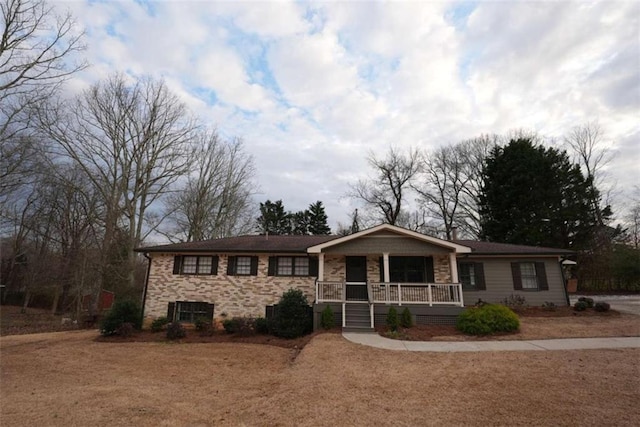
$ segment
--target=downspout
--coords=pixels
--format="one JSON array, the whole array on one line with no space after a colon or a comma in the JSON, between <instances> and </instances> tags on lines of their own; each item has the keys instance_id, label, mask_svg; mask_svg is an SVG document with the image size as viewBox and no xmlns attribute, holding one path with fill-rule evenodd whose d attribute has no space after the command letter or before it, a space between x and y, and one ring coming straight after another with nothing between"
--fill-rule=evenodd
<instances>
[{"instance_id":1,"label":"downspout","mask_svg":"<svg viewBox=\"0 0 640 427\"><path fill-rule=\"evenodd\" d=\"M143 322L144 320L145 305L150 272L152 258L148 256L148 253L143 253L143 256L148 259L148 264L145 276L145 282L143 290L142 298L141 311L141 318Z\"/></svg>"},{"instance_id":2,"label":"downspout","mask_svg":"<svg viewBox=\"0 0 640 427\"><path fill-rule=\"evenodd\" d=\"M564 268L562 263L564 258L560 257L559 258L559 265L563 284L563 288L567 305L567 306L571 306L570 299L568 294L567 285L567 281L564 274Z\"/></svg>"}]
</instances>

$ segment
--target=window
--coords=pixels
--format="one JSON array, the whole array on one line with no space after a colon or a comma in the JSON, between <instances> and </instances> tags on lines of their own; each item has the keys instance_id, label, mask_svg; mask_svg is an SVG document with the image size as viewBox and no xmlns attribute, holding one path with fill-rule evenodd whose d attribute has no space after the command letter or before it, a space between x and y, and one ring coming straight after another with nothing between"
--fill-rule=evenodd
<instances>
[{"instance_id":1,"label":"window","mask_svg":"<svg viewBox=\"0 0 640 427\"><path fill-rule=\"evenodd\" d=\"M515 262L511 263L512 273L514 286L514 290L526 290L530 291L549 290L546 274L545 262L536 262L528 261L526 262Z\"/></svg>"},{"instance_id":2,"label":"window","mask_svg":"<svg viewBox=\"0 0 640 427\"><path fill-rule=\"evenodd\" d=\"M458 262L458 272L459 280L462 285L463 290L474 291L486 289L484 275L484 267L482 262Z\"/></svg>"},{"instance_id":3,"label":"window","mask_svg":"<svg viewBox=\"0 0 640 427\"><path fill-rule=\"evenodd\" d=\"M217 275L218 260L218 256L193 256L174 256L174 265L173 272L174 274L193 275Z\"/></svg>"},{"instance_id":4,"label":"window","mask_svg":"<svg viewBox=\"0 0 640 427\"><path fill-rule=\"evenodd\" d=\"M459 278L464 290L469 289L471 290L476 288L475 273L474 264L472 263L461 263L459 266Z\"/></svg>"},{"instance_id":5,"label":"window","mask_svg":"<svg viewBox=\"0 0 640 427\"><path fill-rule=\"evenodd\" d=\"M538 289L538 284L536 274L535 263L520 263L520 269L522 285L522 289Z\"/></svg>"},{"instance_id":6,"label":"window","mask_svg":"<svg viewBox=\"0 0 640 427\"><path fill-rule=\"evenodd\" d=\"M312 276L317 275L317 259L311 259L308 257L286 256L273 256L269 258L268 276Z\"/></svg>"},{"instance_id":7,"label":"window","mask_svg":"<svg viewBox=\"0 0 640 427\"><path fill-rule=\"evenodd\" d=\"M196 319L203 318L209 320L213 319L213 309L214 305L204 302L187 302L179 301L174 303L169 303L168 312L168 318L174 320L182 322L195 323Z\"/></svg>"},{"instance_id":8,"label":"window","mask_svg":"<svg viewBox=\"0 0 640 427\"><path fill-rule=\"evenodd\" d=\"M240 276L245 275L257 275L258 265L258 256L228 256L227 275L236 275Z\"/></svg>"},{"instance_id":9,"label":"window","mask_svg":"<svg viewBox=\"0 0 640 427\"><path fill-rule=\"evenodd\" d=\"M390 282L406 283L421 283L434 282L433 265L433 259L430 257L415 257L391 256L389 259L389 266Z\"/></svg>"}]
</instances>

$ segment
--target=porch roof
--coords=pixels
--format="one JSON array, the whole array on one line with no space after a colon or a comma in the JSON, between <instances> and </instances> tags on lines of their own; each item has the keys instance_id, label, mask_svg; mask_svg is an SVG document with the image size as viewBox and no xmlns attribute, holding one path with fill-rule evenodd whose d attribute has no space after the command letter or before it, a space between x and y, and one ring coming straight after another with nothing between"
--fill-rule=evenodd
<instances>
[{"instance_id":1,"label":"porch roof","mask_svg":"<svg viewBox=\"0 0 640 427\"><path fill-rule=\"evenodd\" d=\"M388 224L382 224L377 226L325 242L312 246L307 249L307 253L320 253L324 250L331 247L342 244L373 234L383 232L389 232L398 236L411 238L420 241L446 249L451 252L456 253L468 253L472 252L471 248L467 246L449 241L440 239L422 234L414 231Z\"/></svg>"}]
</instances>

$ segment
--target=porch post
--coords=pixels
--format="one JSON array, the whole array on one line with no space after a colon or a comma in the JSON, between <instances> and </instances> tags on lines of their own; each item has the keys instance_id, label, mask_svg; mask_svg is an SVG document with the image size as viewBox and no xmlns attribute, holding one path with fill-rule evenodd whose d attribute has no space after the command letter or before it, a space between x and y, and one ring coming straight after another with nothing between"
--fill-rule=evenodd
<instances>
[{"instance_id":1,"label":"porch post","mask_svg":"<svg viewBox=\"0 0 640 427\"><path fill-rule=\"evenodd\" d=\"M322 282L323 280L324 282L324 253L320 252L318 256L318 281Z\"/></svg>"},{"instance_id":2,"label":"porch post","mask_svg":"<svg viewBox=\"0 0 640 427\"><path fill-rule=\"evenodd\" d=\"M451 278L452 283L458 283L459 279L458 276L458 272L456 258L456 254L457 253L453 252L449 254L449 259Z\"/></svg>"},{"instance_id":3,"label":"porch post","mask_svg":"<svg viewBox=\"0 0 640 427\"><path fill-rule=\"evenodd\" d=\"M389 253L383 253L383 276L385 284L390 282L389 265Z\"/></svg>"}]
</instances>

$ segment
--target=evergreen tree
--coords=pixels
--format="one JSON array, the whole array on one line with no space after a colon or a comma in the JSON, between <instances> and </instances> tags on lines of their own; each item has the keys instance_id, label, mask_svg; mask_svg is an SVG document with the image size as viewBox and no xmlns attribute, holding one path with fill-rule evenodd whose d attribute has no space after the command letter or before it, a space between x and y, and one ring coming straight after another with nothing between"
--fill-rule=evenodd
<instances>
[{"instance_id":1,"label":"evergreen tree","mask_svg":"<svg viewBox=\"0 0 640 427\"><path fill-rule=\"evenodd\" d=\"M260 211L261 215L257 219L257 229L261 234L282 235L291 234L291 228L290 213L286 212L281 200L274 202L268 200L264 203L260 203Z\"/></svg>"},{"instance_id":2,"label":"evergreen tree","mask_svg":"<svg viewBox=\"0 0 640 427\"><path fill-rule=\"evenodd\" d=\"M511 141L507 146L494 148L489 156L483 169L483 179L484 183L480 197L480 212L482 219L482 238L498 242L579 249L587 247L592 241L597 223L592 201L599 196L590 179L585 179L578 166L571 163L566 152L533 144L532 139L520 138Z\"/></svg>"},{"instance_id":3,"label":"evergreen tree","mask_svg":"<svg viewBox=\"0 0 640 427\"><path fill-rule=\"evenodd\" d=\"M291 224L291 234L298 235L307 235L311 233L309 229L310 225L309 221L310 221L309 211L305 210L290 214Z\"/></svg>"},{"instance_id":4,"label":"evergreen tree","mask_svg":"<svg viewBox=\"0 0 640 427\"><path fill-rule=\"evenodd\" d=\"M320 200L316 202L311 204L306 212L308 219L308 230L309 234L316 235L327 235L331 233L331 230L327 223L328 218L325 212L324 206Z\"/></svg>"}]
</instances>

